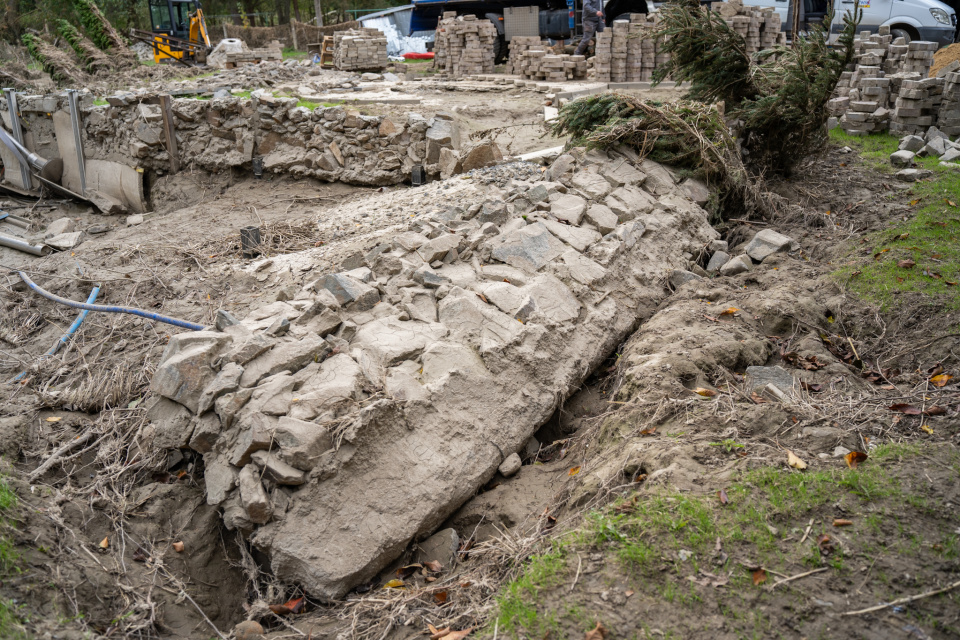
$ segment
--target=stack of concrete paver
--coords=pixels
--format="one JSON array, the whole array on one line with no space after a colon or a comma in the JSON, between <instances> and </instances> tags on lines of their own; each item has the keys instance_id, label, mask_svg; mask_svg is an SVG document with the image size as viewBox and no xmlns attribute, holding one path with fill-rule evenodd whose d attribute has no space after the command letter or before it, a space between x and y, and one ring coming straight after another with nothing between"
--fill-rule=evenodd
<instances>
[{"instance_id":1,"label":"stack of concrete paver","mask_svg":"<svg viewBox=\"0 0 960 640\"><path fill-rule=\"evenodd\" d=\"M643 80L643 36L646 20L646 14L630 14L630 18L627 41L626 74L625 82L638 82Z\"/></svg>"},{"instance_id":2,"label":"stack of concrete paver","mask_svg":"<svg viewBox=\"0 0 960 640\"><path fill-rule=\"evenodd\" d=\"M924 77L928 76L933 63L934 52L937 50L939 45L935 42L917 41L913 41L908 44L908 49L903 60L902 71L919 73Z\"/></svg>"},{"instance_id":3,"label":"stack of concrete paver","mask_svg":"<svg viewBox=\"0 0 960 640\"><path fill-rule=\"evenodd\" d=\"M960 135L960 72L950 72L945 75L941 106L938 115L938 127L944 133L951 136Z\"/></svg>"},{"instance_id":4,"label":"stack of concrete paver","mask_svg":"<svg viewBox=\"0 0 960 640\"><path fill-rule=\"evenodd\" d=\"M553 54L549 53L545 47L541 49L530 49L523 52L516 63L516 72L525 79L551 81L579 80L586 77L587 65L585 57L581 55Z\"/></svg>"},{"instance_id":5,"label":"stack of concrete paver","mask_svg":"<svg viewBox=\"0 0 960 640\"><path fill-rule=\"evenodd\" d=\"M543 42L539 36L513 36L508 46L509 52L509 59L506 66L506 72L509 74L522 75L521 66L523 55L526 51L533 49L545 49L548 45Z\"/></svg>"},{"instance_id":6,"label":"stack of concrete paver","mask_svg":"<svg viewBox=\"0 0 960 640\"><path fill-rule=\"evenodd\" d=\"M368 28L361 28L334 33L334 66L339 70L379 70L384 68L388 65L387 40L383 33L376 29Z\"/></svg>"},{"instance_id":7,"label":"stack of concrete paver","mask_svg":"<svg viewBox=\"0 0 960 640\"><path fill-rule=\"evenodd\" d=\"M611 47L613 39L613 31L608 29L595 35L595 56L592 58L595 80L599 82L611 82Z\"/></svg>"},{"instance_id":8,"label":"stack of concrete paver","mask_svg":"<svg viewBox=\"0 0 960 640\"><path fill-rule=\"evenodd\" d=\"M941 105L944 85L944 78L924 78L919 80L904 80L897 98L890 127L891 132L912 134L924 131L937 124L938 112Z\"/></svg>"},{"instance_id":9,"label":"stack of concrete paver","mask_svg":"<svg viewBox=\"0 0 960 640\"><path fill-rule=\"evenodd\" d=\"M785 43L785 34L782 35L780 18L773 7L763 8L748 6L744 6L741 0L731 0L727 2L713 4L711 10L715 11L739 34L745 39L747 53L754 53L773 46L779 43Z\"/></svg>"},{"instance_id":10,"label":"stack of concrete paver","mask_svg":"<svg viewBox=\"0 0 960 640\"><path fill-rule=\"evenodd\" d=\"M629 29L630 25L629 21L623 20L618 20L612 23L611 60L610 64L611 70L611 82L625 82L627 75L627 64Z\"/></svg>"},{"instance_id":11,"label":"stack of concrete paver","mask_svg":"<svg viewBox=\"0 0 960 640\"><path fill-rule=\"evenodd\" d=\"M451 12L444 12L444 18L438 23L435 39L435 53L434 66L449 76L455 78L471 75L493 73L495 60L494 44L498 36L496 27L489 20L479 19L474 15L456 16Z\"/></svg>"}]
</instances>

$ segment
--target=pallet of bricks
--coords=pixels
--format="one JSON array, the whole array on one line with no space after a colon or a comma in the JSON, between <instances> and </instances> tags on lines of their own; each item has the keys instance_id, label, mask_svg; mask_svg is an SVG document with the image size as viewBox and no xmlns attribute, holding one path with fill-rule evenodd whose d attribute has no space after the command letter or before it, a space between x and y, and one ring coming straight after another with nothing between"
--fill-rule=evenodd
<instances>
[{"instance_id":1,"label":"pallet of bricks","mask_svg":"<svg viewBox=\"0 0 960 640\"><path fill-rule=\"evenodd\" d=\"M508 64L509 70L525 79L554 82L554 81L577 80L586 78L587 66L585 55L554 54L550 50L549 45L540 41L538 37L522 36L514 36L510 44L511 59Z\"/></svg>"},{"instance_id":2,"label":"pallet of bricks","mask_svg":"<svg viewBox=\"0 0 960 640\"><path fill-rule=\"evenodd\" d=\"M359 28L334 33L334 66L339 70L381 70L388 65L387 40L384 34L377 29L369 28Z\"/></svg>"},{"instance_id":3,"label":"pallet of bricks","mask_svg":"<svg viewBox=\"0 0 960 640\"><path fill-rule=\"evenodd\" d=\"M278 61L282 60L282 45L277 41L273 41L264 48L235 52L229 52L225 54L224 67L230 69L245 65L253 64L257 64L263 61Z\"/></svg>"},{"instance_id":4,"label":"pallet of bricks","mask_svg":"<svg viewBox=\"0 0 960 640\"><path fill-rule=\"evenodd\" d=\"M472 75L493 73L495 58L494 44L498 36L496 27L488 20L478 18L472 15L458 16L453 12L444 12L443 17L438 23L435 39L434 54L434 66L449 77L456 78Z\"/></svg>"}]
</instances>

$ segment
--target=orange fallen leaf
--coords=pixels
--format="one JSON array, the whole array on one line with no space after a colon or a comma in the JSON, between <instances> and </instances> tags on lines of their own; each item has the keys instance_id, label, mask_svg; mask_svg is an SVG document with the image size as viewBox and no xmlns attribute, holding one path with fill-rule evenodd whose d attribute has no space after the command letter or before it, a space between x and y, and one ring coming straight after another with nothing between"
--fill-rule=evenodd
<instances>
[{"instance_id":1,"label":"orange fallen leaf","mask_svg":"<svg viewBox=\"0 0 960 640\"><path fill-rule=\"evenodd\" d=\"M717 391L708 388L698 387L694 390L696 394L705 397L712 397L717 395Z\"/></svg>"},{"instance_id":2,"label":"orange fallen leaf","mask_svg":"<svg viewBox=\"0 0 960 640\"><path fill-rule=\"evenodd\" d=\"M930 435L934 435L934 430L928 425L921 425L920 429Z\"/></svg>"},{"instance_id":3,"label":"orange fallen leaf","mask_svg":"<svg viewBox=\"0 0 960 640\"><path fill-rule=\"evenodd\" d=\"M836 518L833 522L833 527L840 527L849 526L853 525L853 522L847 519Z\"/></svg>"},{"instance_id":4,"label":"orange fallen leaf","mask_svg":"<svg viewBox=\"0 0 960 640\"><path fill-rule=\"evenodd\" d=\"M384 584L382 588L402 588L406 585L402 580L398 579L393 579Z\"/></svg>"},{"instance_id":5,"label":"orange fallen leaf","mask_svg":"<svg viewBox=\"0 0 960 640\"><path fill-rule=\"evenodd\" d=\"M60 417L52 417L54 416L46 418L46 422L53 423L61 421L63 419Z\"/></svg>"},{"instance_id":6,"label":"orange fallen leaf","mask_svg":"<svg viewBox=\"0 0 960 640\"><path fill-rule=\"evenodd\" d=\"M440 628L442 629L437 629L431 625L427 625L431 631L430 640L439 640L447 636L451 631L450 627Z\"/></svg>"},{"instance_id":7,"label":"orange fallen leaf","mask_svg":"<svg viewBox=\"0 0 960 640\"><path fill-rule=\"evenodd\" d=\"M439 605L446 603L448 595L447 591L434 592L433 596L434 602Z\"/></svg>"},{"instance_id":8,"label":"orange fallen leaf","mask_svg":"<svg viewBox=\"0 0 960 640\"><path fill-rule=\"evenodd\" d=\"M939 388L945 386L954 376L947 374L941 374L934 376L930 379L931 384Z\"/></svg>"},{"instance_id":9,"label":"orange fallen leaf","mask_svg":"<svg viewBox=\"0 0 960 640\"><path fill-rule=\"evenodd\" d=\"M580 473L581 469L581 466L575 466L568 471L568 476L574 476Z\"/></svg>"},{"instance_id":10,"label":"orange fallen leaf","mask_svg":"<svg viewBox=\"0 0 960 640\"><path fill-rule=\"evenodd\" d=\"M283 604L277 605L269 605L269 609L276 615L281 616L299 613L303 607L305 601L303 596L292 599Z\"/></svg>"},{"instance_id":11,"label":"orange fallen leaf","mask_svg":"<svg viewBox=\"0 0 960 640\"><path fill-rule=\"evenodd\" d=\"M651 436L656 434L657 427L649 427L651 428L646 428L641 430L640 433L641 436Z\"/></svg>"},{"instance_id":12,"label":"orange fallen leaf","mask_svg":"<svg viewBox=\"0 0 960 640\"><path fill-rule=\"evenodd\" d=\"M433 560L435 561L427 561L422 563L424 567L430 571L435 573L439 573L442 569L442 565L440 562Z\"/></svg>"},{"instance_id":13,"label":"orange fallen leaf","mask_svg":"<svg viewBox=\"0 0 960 640\"><path fill-rule=\"evenodd\" d=\"M807 464L797 456L791 451L787 449L788 459L788 465L799 470L807 469Z\"/></svg>"},{"instance_id":14,"label":"orange fallen leaf","mask_svg":"<svg viewBox=\"0 0 960 640\"><path fill-rule=\"evenodd\" d=\"M453 630L442 637L446 640L460 640L468 636L472 631L473 627L458 631Z\"/></svg>"},{"instance_id":15,"label":"orange fallen leaf","mask_svg":"<svg viewBox=\"0 0 960 640\"><path fill-rule=\"evenodd\" d=\"M584 640L604 640L606 636L607 630L600 621L597 621L595 628L587 632L585 636Z\"/></svg>"},{"instance_id":16,"label":"orange fallen leaf","mask_svg":"<svg viewBox=\"0 0 960 640\"><path fill-rule=\"evenodd\" d=\"M729 315L733 315L739 311L739 309L734 307L730 307L725 310L718 315L721 317Z\"/></svg>"},{"instance_id":17,"label":"orange fallen leaf","mask_svg":"<svg viewBox=\"0 0 960 640\"><path fill-rule=\"evenodd\" d=\"M182 553L184 550L184 543L181 541L177 541L172 543L172 548L178 553Z\"/></svg>"},{"instance_id":18,"label":"orange fallen leaf","mask_svg":"<svg viewBox=\"0 0 960 640\"><path fill-rule=\"evenodd\" d=\"M849 468L856 469L860 463L868 459L868 457L866 453L858 451L852 451L844 456L845 461Z\"/></svg>"},{"instance_id":19,"label":"orange fallen leaf","mask_svg":"<svg viewBox=\"0 0 960 640\"><path fill-rule=\"evenodd\" d=\"M916 265L916 262L911 259L906 259L897 262L898 267L907 269L912 268Z\"/></svg>"},{"instance_id":20,"label":"orange fallen leaf","mask_svg":"<svg viewBox=\"0 0 960 640\"><path fill-rule=\"evenodd\" d=\"M764 583L767 579L767 572L762 568L753 571L752 574L753 585L758 586Z\"/></svg>"},{"instance_id":21,"label":"orange fallen leaf","mask_svg":"<svg viewBox=\"0 0 960 640\"><path fill-rule=\"evenodd\" d=\"M109 547L109 542L108 537L106 537L100 542L99 547L102 549L108 549Z\"/></svg>"},{"instance_id":22,"label":"orange fallen leaf","mask_svg":"<svg viewBox=\"0 0 960 640\"><path fill-rule=\"evenodd\" d=\"M725 505L729 503L729 500L725 490L721 489L717 493L719 500L722 505Z\"/></svg>"},{"instance_id":23,"label":"orange fallen leaf","mask_svg":"<svg viewBox=\"0 0 960 640\"><path fill-rule=\"evenodd\" d=\"M625 590L624 596L628 598L635 594L635 591L631 590L627 590L626 592Z\"/></svg>"}]
</instances>

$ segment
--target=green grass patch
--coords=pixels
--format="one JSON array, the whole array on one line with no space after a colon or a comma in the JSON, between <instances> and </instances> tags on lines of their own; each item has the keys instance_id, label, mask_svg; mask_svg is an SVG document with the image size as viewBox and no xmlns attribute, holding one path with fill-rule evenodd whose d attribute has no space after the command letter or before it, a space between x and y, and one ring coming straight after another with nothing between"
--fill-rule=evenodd
<instances>
[{"instance_id":1,"label":"green grass patch","mask_svg":"<svg viewBox=\"0 0 960 640\"><path fill-rule=\"evenodd\" d=\"M106 99L100 98L96 98L93 104L96 106L105 106L109 104L109 103Z\"/></svg>"},{"instance_id":2,"label":"green grass patch","mask_svg":"<svg viewBox=\"0 0 960 640\"><path fill-rule=\"evenodd\" d=\"M918 168L930 170L934 174L929 178L915 183L909 188L908 195L913 214L908 220L892 221L889 228L867 236L866 246L870 248L872 257L865 262L858 259L838 270L834 275L860 296L877 304L885 311L898 305L900 293L920 293L950 309L960 308L960 219L960 171L939 166L939 158L917 158ZM834 141L858 150L863 158L877 170L888 173L894 171L889 162L889 155L898 149L899 139L884 133L861 137L850 136L835 128L830 135Z\"/></svg>"},{"instance_id":3,"label":"green grass patch","mask_svg":"<svg viewBox=\"0 0 960 640\"><path fill-rule=\"evenodd\" d=\"M19 555L16 550L14 542L9 538L8 533L12 527L8 520L13 516L18 504L18 498L4 477L0 475L0 580L14 573L19 573ZM15 640L25 640L29 638L22 625L24 617L21 613L23 606L5 598L0 598L0 638Z\"/></svg>"},{"instance_id":4,"label":"green grass patch","mask_svg":"<svg viewBox=\"0 0 960 640\"><path fill-rule=\"evenodd\" d=\"M885 531L880 538L890 541L889 551L917 557L921 552L913 533L904 529L892 535L887 510L926 509L921 496L912 491L892 472L893 465L905 459L932 453L922 445L883 445L872 450L869 461L857 469L839 468L801 472L780 467L763 467L742 474L738 480L726 488L727 505L715 494L697 495L672 491L629 495L606 508L589 513L580 528L554 539L548 552L532 557L519 577L505 585L498 598L496 616L487 631L496 625L505 637L563 637L559 627L584 624L575 594L566 593L578 566L600 551L606 563L624 574L637 591L656 592L664 602L691 608L702 600L700 590L685 578L701 569L718 574L730 574L729 600L722 605L740 610L743 594L755 590L750 573L734 559L747 557L772 570L795 574L797 566L826 567L835 572L850 572L842 548L825 555L818 546L817 534L831 529L825 514L833 513L835 504L842 503L865 531ZM959 537L948 531L936 540L940 556L948 559L960 553ZM758 631L757 637L767 637L765 621L744 617L738 631ZM821 523L802 545L796 545L808 521L816 516ZM728 557L718 566L716 545L719 538Z\"/></svg>"},{"instance_id":5,"label":"green grass patch","mask_svg":"<svg viewBox=\"0 0 960 640\"><path fill-rule=\"evenodd\" d=\"M156 66L157 62L152 58L148 58L150 59L142 59L140 60L140 64L144 66Z\"/></svg>"},{"instance_id":6,"label":"green grass patch","mask_svg":"<svg viewBox=\"0 0 960 640\"><path fill-rule=\"evenodd\" d=\"M283 59L293 58L294 59L303 59L308 57L309 53L305 51L301 51L294 49L291 47L284 47L282 51L282 55Z\"/></svg>"},{"instance_id":7,"label":"green grass patch","mask_svg":"<svg viewBox=\"0 0 960 640\"><path fill-rule=\"evenodd\" d=\"M252 92L247 90L240 91L232 92L230 93L234 96L243 99L252 99Z\"/></svg>"}]
</instances>

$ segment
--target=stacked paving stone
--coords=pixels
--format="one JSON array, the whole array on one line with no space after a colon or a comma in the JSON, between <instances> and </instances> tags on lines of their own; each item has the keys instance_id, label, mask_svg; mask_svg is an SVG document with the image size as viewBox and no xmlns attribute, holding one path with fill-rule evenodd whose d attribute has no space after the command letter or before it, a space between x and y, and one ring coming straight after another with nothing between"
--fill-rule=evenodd
<instances>
[{"instance_id":1,"label":"stacked paving stone","mask_svg":"<svg viewBox=\"0 0 960 640\"><path fill-rule=\"evenodd\" d=\"M489 20L479 19L473 15L457 16L452 12L445 12L444 17L438 24L435 39L435 54L434 65L448 76L454 78L472 75L493 73L495 64L494 43L498 36L496 28Z\"/></svg>"},{"instance_id":2,"label":"stacked paving stone","mask_svg":"<svg viewBox=\"0 0 960 640\"><path fill-rule=\"evenodd\" d=\"M611 28L613 35L611 43L611 70L610 74L612 82L625 82L627 78L627 69L628 43L630 22L625 20L618 20L613 23Z\"/></svg>"},{"instance_id":3,"label":"stacked paving stone","mask_svg":"<svg viewBox=\"0 0 960 640\"><path fill-rule=\"evenodd\" d=\"M643 80L643 34L645 30L646 18L646 14L630 14L628 38L627 40L626 77L626 82L638 82Z\"/></svg>"},{"instance_id":4,"label":"stacked paving stone","mask_svg":"<svg viewBox=\"0 0 960 640\"><path fill-rule=\"evenodd\" d=\"M511 40L508 46L509 50L509 59L506 68L506 73L518 75L522 75L521 66L521 61L524 53L532 49L544 49L547 45L537 36L514 36Z\"/></svg>"},{"instance_id":5,"label":"stacked paving stone","mask_svg":"<svg viewBox=\"0 0 960 640\"><path fill-rule=\"evenodd\" d=\"M592 58L594 71L594 79L599 82L611 82L611 68L612 54L611 49L613 38L613 33L611 29L607 29L602 32L595 35L595 56Z\"/></svg>"},{"instance_id":6,"label":"stacked paving stone","mask_svg":"<svg viewBox=\"0 0 960 640\"><path fill-rule=\"evenodd\" d=\"M938 115L937 125L942 132L951 136L960 135L960 72L952 72L945 75L941 106Z\"/></svg>"},{"instance_id":7,"label":"stacked paving stone","mask_svg":"<svg viewBox=\"0 0 960 640\"><path fill-rule=\"evenodd\" d=\"M711 10L716 11L739 34L745 39L747 53L754 53L784 42L784 35L780 32L781 24L779 16L772 7L764 8L744 6L740 0L732 0L724 3L713 3Z\"/></svg>"},{"instance_id":8,"label":"stacked paving stone","mask_svg":"<svg viewBox=\"0 0 960 640\"><path fill-rule=\"evenodd\" d=\"M937 124L938 111L941 105L944 82L944 78L926 78L918 80L903 80L890 126L890 131L902 134L913 134L925 131L930 127Z\"/></svg>"},{"instance_id":9,"label":"stacked paving stone","mask_svg":"<svg viewBox=\"0 0 960 640\"><path fill-rule=\"evenodd\" d=\"M545 49L530 49L523 52L517 61L516 66L517 72L523 79L550 81L580 80L586 77L587 67L585 56L579 55L555 54L550 53Z\"/></svg>"},{"instance_id":10,"label":"stacked paving stone","mask_svg":"<svg viewBox=\"0 0 960 640\"><path fill-rule=\"evenodd\" d=\"M938 44L934 42L920 41L913 41L908 44L908 50L904 56L902 68L903 72L914 72L919 73L924 77L928 76L933 63L934 53L938 48Z\"/></svg>"},{"instance_id":11,"label":"stacked paving stone","mask_svg":"<svg viewBox=\"0 0 960 640\"><path fill-rule=\"evenodd\" d=\"M387 40L383 33L376 29L368 28L363 28L334 33L334 66L339 70L381 70L388 65Z\"/></svg>"}]
</instances>

